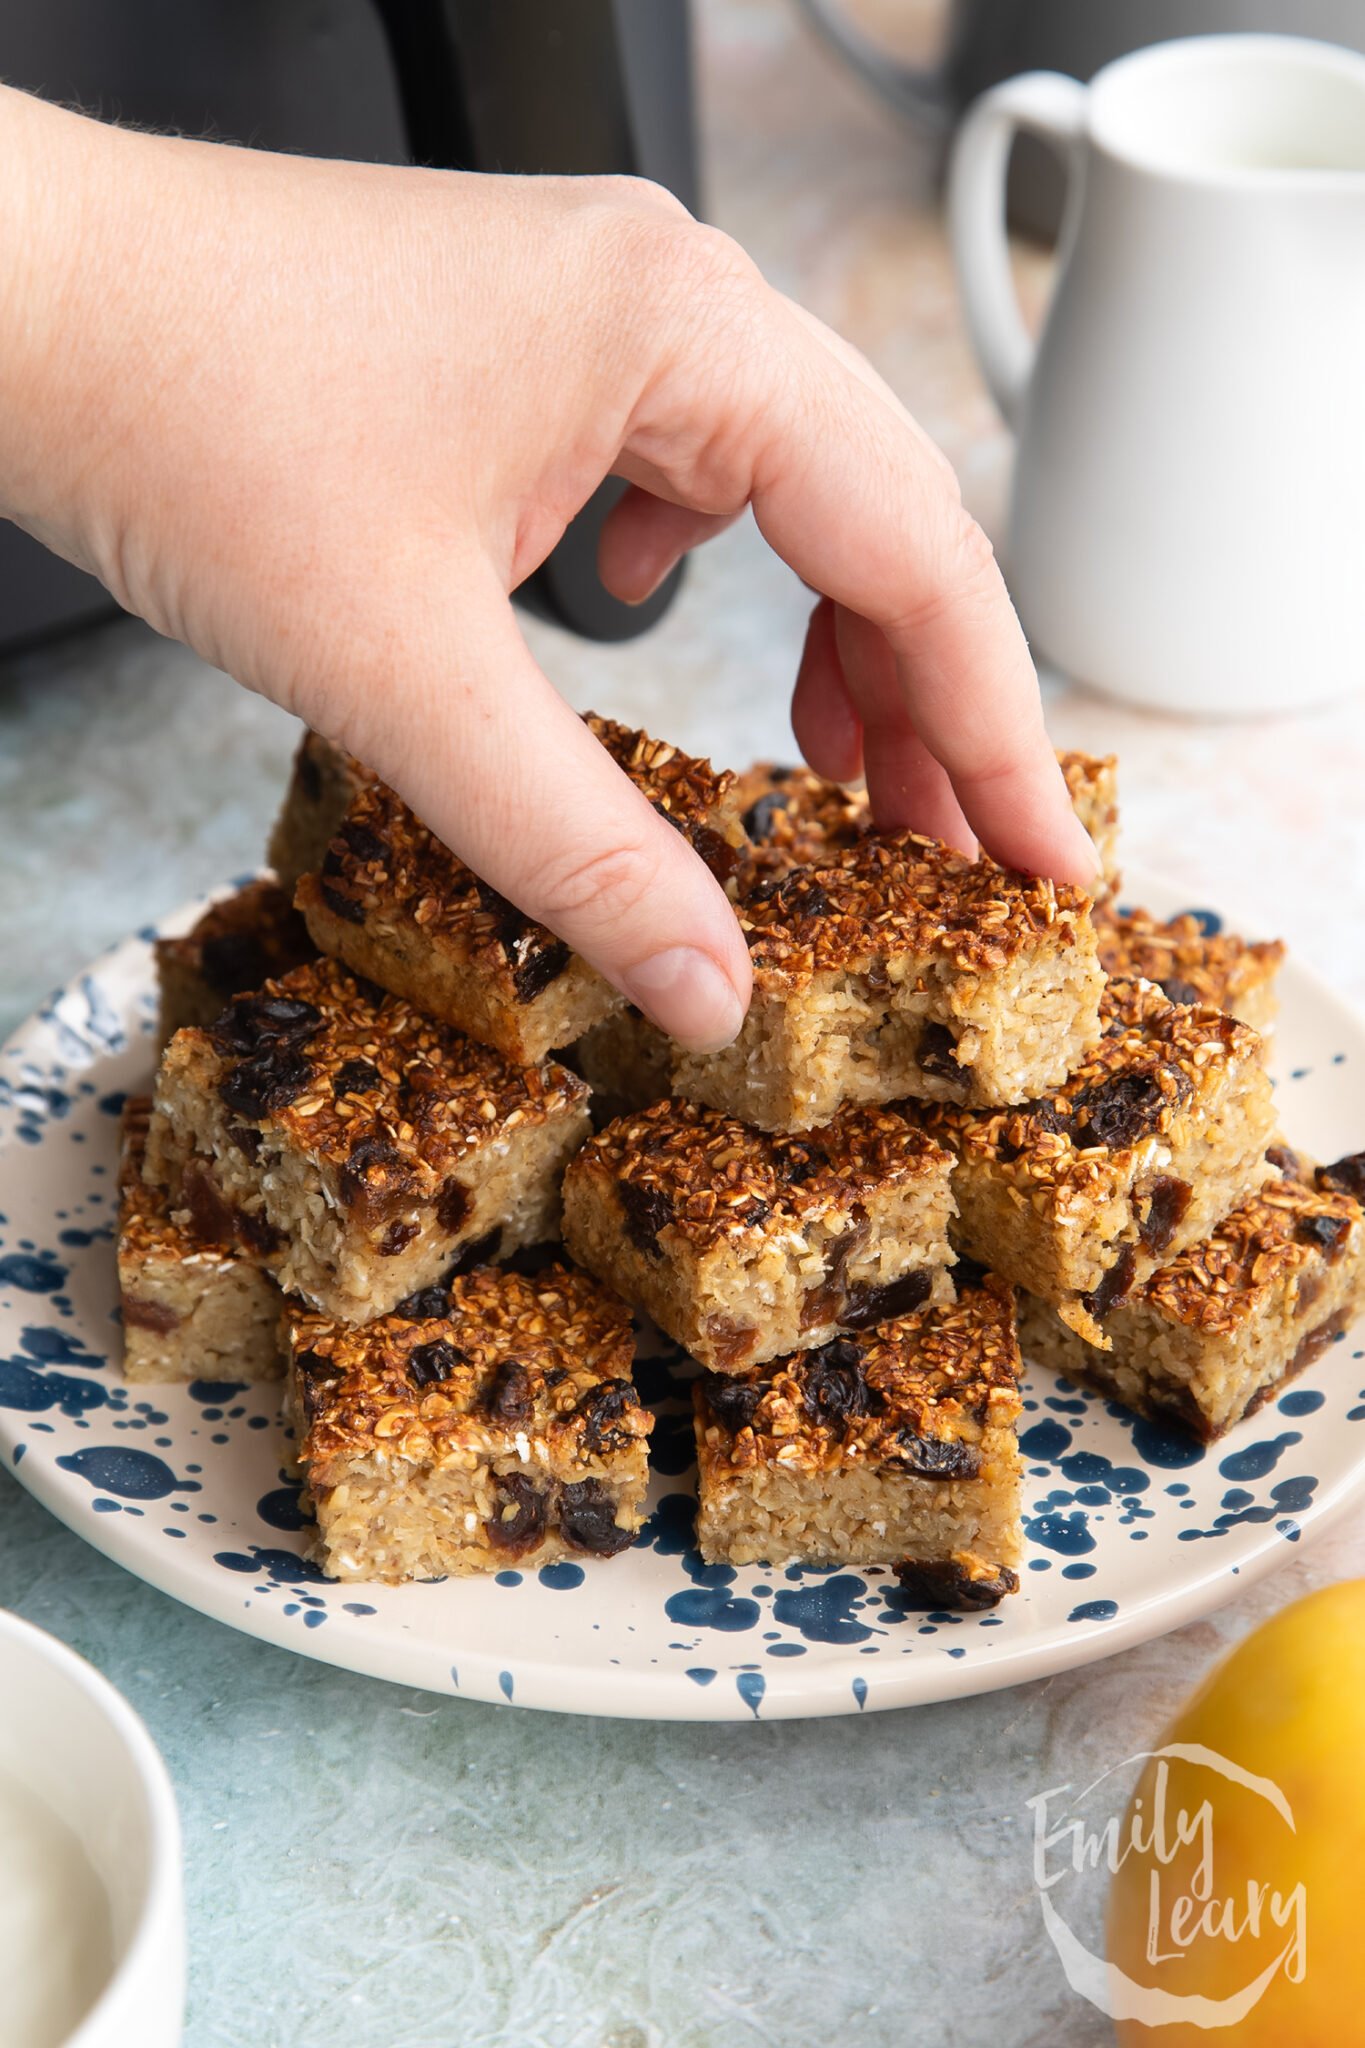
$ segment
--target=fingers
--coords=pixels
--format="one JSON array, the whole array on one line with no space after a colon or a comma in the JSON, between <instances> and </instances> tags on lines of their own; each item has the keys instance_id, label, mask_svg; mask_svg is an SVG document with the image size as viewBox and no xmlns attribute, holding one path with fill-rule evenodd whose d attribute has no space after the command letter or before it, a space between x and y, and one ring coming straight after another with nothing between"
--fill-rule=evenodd
<instances>
[{"instance_id":1,"label":"fingers","mask_svg":"<svg viewBox=\"0 0 1365 2048\"><path fill-rule=\"evenodd\" d=\"M806 582L885 637L889 662L857 628L840 627L848 652L838 665L863 733L868 782L880 814L900 822L913 804L920 829L946 827L959 843L975 835L990 854L1009 865L1088 885L1098 873L1098 858L1074 814L1045 732L1033 664L988 543L964 509L948 464L872 372L814 321L760 286L746 285L733 263L722 338L742 330L743 348L731 346L726 376L718 376L716 336L700 321L692 336L692 357L674 361L657 389L658 406L635 409L632 474L658 476L662 494L726 513L748 498L765 537ZM801 714L823 749L826 723L848 725L829 683L816 687L815 674L830 671L822 627L800 688ZM748 290L743 328L736 295ZM950 802L934 764L952 785Z\"/></svg>"},{"instance_id":2,"label":"fingers","mask_svg":"<svg viewBox=\"0 0 1365 2048\"><path fill-rule=\"evenodd\" d=\"M863 773L863 728L844 679L836 638L835 608L829 599L820 599L810 619L792 701L792 725L803 755L817 773L832 781L853 781Z\"/></svg>"},{"instance_id":3,"label":"fingers","mask_svg":"<svg viewBox=\"0 0 1365 2048\"><path fill-rule=\"evenodd\" d=\"M732 908L717 883L681 835L652 808L541 674L521 636L505 596L491 581L485 597L475 601L464 584L460 618L443 621L425 649L406 636L415 660L402 685L403 705L383 700L359 717L376 719L376 734L347 733L437 835L517 907L558 934L672 1037L693 1050L713 1050L735 1038L751 991L749 957Z\"/></svg>"},{"instance_id":4,"label":"fingers","mask_svg":"<svg viewBox=\"0 0 1365 2048\"><path fill-rule=\"evenodd\" d=\"M632 484L607 516L599 535L598 572L605 587L621 601L632 604L644 603L688 551L727 529L740 514L718 515L701 512L664 500Z\"/></svg>"}]
</instances>

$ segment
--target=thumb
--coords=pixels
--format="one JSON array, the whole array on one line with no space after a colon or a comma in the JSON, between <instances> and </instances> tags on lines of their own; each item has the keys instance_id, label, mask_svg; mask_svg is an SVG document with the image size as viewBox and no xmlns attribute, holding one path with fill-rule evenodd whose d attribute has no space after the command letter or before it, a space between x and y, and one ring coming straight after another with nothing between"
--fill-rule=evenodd
<instances>
[{"instance_id":1,"label":"thumb","mask_svg":"<svg viewBox=\"0 0 1365 2048\"><path fill-rule=\"evenodd\" d=\"M383 728L367 748L363 732L348 737L440 839L523 913L552 930L670 1036L692 1050L714 1050L734 1039L742 1023L752 981L747 949L724 891L680 833L657 813L537 667L501 590L482 606L470 607L466 590L457 628L435 637L460 650L433 675L407 670L397 703L392 684L382 701Z\"/></svg>"}]
</instances>

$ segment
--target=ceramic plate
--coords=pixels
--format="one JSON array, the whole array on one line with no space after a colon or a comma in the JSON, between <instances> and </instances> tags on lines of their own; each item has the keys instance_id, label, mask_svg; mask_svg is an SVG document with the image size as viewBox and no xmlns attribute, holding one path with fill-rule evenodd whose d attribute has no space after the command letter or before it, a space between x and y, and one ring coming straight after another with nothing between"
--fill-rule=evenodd
<instances>
[{"instance_id":1,"label":"ceramic plate","mask_svg":"<svg viewBox=\"0 0 1365 2048\"><path fill-rule=\"evenodd\" d=\"M989 1615L961 1616L903 1609L886 1574L836 1570L706 1567L691 1546L690 1411L674 1392L677 1354L641 1361L641 1390L657 1410L650 1520L635 1548L613 1562L397 1587L329 1583L310 1562L274 1386L127 1387L120 1378L113 1243L118 1116L124 1092L147 1087L153 1064L151 930L114 948L46 1005L0 1053L0 1451L19 1481L73 1530L150 1584L225 1622L273 1643L389 1680L494 1702L620 1716L732 1719L849 1713L938 1700L1028 1680L1102 1656L1190 1620L1230 1596L1240 1578L1268 1572L1355 1492L1365 1477L1365 1325L1350 1333L1285 1393L1209 1451L1039 1370L1026 1382L1027 1556L1021 1592ZM1365 1030L1339 1000L1291 961L1284 969L1276 1073L1287 1135L1323 1158L1365 1145ZM1171 888L1136 876L1133 895L1165 913L1181 906ZM166 924L183 930L200 904Z\"/></svg>"}]
</instances>

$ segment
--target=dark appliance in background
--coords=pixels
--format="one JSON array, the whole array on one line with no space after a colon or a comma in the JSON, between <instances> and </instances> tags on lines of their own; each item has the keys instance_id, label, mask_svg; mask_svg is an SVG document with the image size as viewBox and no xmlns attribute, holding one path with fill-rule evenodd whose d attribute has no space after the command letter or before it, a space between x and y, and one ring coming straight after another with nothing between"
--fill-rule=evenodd
<instances>
[{"instance_id":1,"label":"dark appliance in background","mask_svg":"<svg viewBox=\"0 0 1365 2048\"><path fill-rule=\"evenodd\" d=\"M111 0L47 0L0 13L0 78L109 119L278 150L354 160L521 173L632 173L665 183L694 209L697 196L688 0ZM672 603L681 569L642 606L628 608L607 595L596 574L597 531L621 487L609 479L589 502L552 554L517 593L526 606L590 638L626 639L648 628ZM0 522L0 654L23 642L107 617L116 609L100 585L9 524Z\"/></svg>"}]
</instances>

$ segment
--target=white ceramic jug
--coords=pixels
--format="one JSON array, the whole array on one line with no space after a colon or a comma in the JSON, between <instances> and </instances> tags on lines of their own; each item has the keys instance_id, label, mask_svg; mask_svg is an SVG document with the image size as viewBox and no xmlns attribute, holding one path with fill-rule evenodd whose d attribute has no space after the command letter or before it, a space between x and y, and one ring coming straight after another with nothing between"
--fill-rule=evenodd
<instances>
[{"instance_id":1,"label":"white ceramic jug","mask_svg":"<svg viewBox=\"0 0 1365 2048\"><path fill-rule=\"evenodd\" d=\"M1226 35L1167 43L1118 60L1085 86L1058 73L1026 73L985 93L959 130L949 177L950 227L969 326L987 381L1019 441L1005 567L1034 652L1079 679L1135 703L1201 714L1272 712L1340 697L1365 682L1365 56L1294 37ZM1037 350L1024 328L1012 287L1003 219L1004 173L1017 128L1052 139L1067 155L1070 184L1056 289Z\"/></svg>"}]
</instances>

